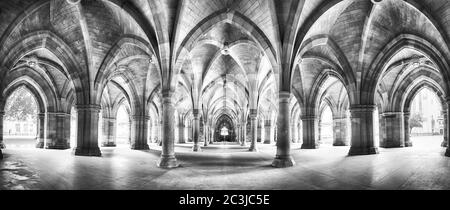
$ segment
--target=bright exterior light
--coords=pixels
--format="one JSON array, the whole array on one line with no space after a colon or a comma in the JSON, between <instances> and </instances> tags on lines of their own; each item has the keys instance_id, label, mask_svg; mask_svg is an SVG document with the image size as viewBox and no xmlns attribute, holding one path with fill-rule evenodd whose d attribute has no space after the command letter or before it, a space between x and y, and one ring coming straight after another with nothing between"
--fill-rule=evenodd
<instances>
[{"instance_id":1,"label":"bright exterior light","mask_svg":"<svg viewBox=\"0 0 450 210\"><path fill-rule=\"evenodd\" d=\"M221 130L221 135L224 136L228 136L229 135L228 130L226 127L223 127Z\"/></svg>"}]
</instances>

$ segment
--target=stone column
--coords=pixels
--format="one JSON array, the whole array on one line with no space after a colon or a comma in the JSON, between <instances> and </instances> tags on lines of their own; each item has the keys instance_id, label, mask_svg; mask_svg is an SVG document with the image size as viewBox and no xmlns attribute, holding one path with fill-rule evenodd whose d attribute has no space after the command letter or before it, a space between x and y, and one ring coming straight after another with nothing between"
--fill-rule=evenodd
<instances>
[{"instance_id":1,"label":"stone column","mask_svg":"<svg viewBox=\"0 0 450 210\"><path fill-rule=\"evenodd\" d=\"M4 111L0 111L0 158L2 158L1 151L1 149L5 149L5 145L3 139L4 141L3 136L3 122L5 113Z\"/></svg>"},{"instance_id":2,"label":"stone column","mask_svg":"<svg viewBox=\"0 0 450 210\"><path fill-rule=\"evenodd\" d=\"M241 146L246 146L247 144L247 122L244 122L242 126L241 127L242 133L242 137Z\"/></svg>"},{"instance_id":3,"label":"stone column","mask_svg":"<svg viewBox=\"0 0 450 210\"><path fill-rule=\"evenodd\" d=\"M322 121L319 117L318 119L317 128L317 137L318 135L316 143L317 146L320 146L321 143L322 145L322 133L321 135L322 127ZM319 147L315 147L317 148Z\"/></svg>"},{"instance_id":4,"label":"stone column","mask_svg":"<svg viewBox=\"0 0 450 210\"><path fill-rule=\"evenodd\" d=\"M263 121L257 120L257 142L261 142L260 143L264 141L262 138L263 138L264 134L263 135L264 131L264 128Z\"/></svg>"},{"instance_id":5,"label":"stone column","mask_svg":"<svg viewBox=\"0 0 450 210\"><path fill-rule=\"evenodd\" d=\"M378 149L375 145L374 139L374 113L376 106L374 105L354 105L350 108L351 116L351 124L352 128L351 130L352 134L351 139L351 147L349 153L350 156L355 155L361 155L378 154Z\"/></svg>"},{"instance_id":6,"label":"stone column","mask_svg":"<svg viewBox=\"0 0 450 210\"><path fill-rule=\"evenodd\" d=\"M333 131L334 139L333 146L348 146L347 135L348 137L347 129L348 131L347 124L347 118L344 116L333 117L333 127L334 133Z\"/></svg>"},{"instance_id":7,"label":"stone column","mask_svg":"<svg viewBox=\"0 0 450 210\"><path fill-rule=\"evenodd\" d=\"M192 151L196 152L201 151L201 148L199 144L200 132L200 112L198 109L194 109L193 112L193 140L194 144L192 150Z\"/></svg>"},{"instance_id":8,"label":"stone column","mask_svg":"<svg viewBox=\"0 0 450 210\"><path fill-rule=\"evenodd\" d=\"M238 123L236 126L236 139L240 144L241 140L241 125Z\"/></svg>"},{"instance_id":9,"label":"stone column","mask_svg":"<svg viewBox=\"0 0 450 210\"><path fill-rule=\"evenodd\" d=\"M52 113L48 112L47 115L46 137L45 148L48 149L70 149L70 114L64 113Z\"/></svg>"},{"instance_id":10,"label":"stone column","mask_svg":"<svg viewBox=\"0 0 450 210\"><path fill-rule=\"evenodd\" d=\"M165 168L174 168L179 166L179 165L175 156L174 145L174 123L175 119L174 112L175 111L172 97L174 93L170 92L163 92L163 101L162 120L163 124L162 135L162 150L161 157L157 165L158 167Z\"/></svg>"},{"instance_id":11,"label":"stone column","mask_svg":"<svg viewBox=\"0 0 450 210\"><path fill-rule=\"evenodd\" d=\"M159 121L158 125L157 134L158 132L157 137L157 142L158 146L162 146L162 140L163 142L162 133L164 128L163 127L163 122L161 121Z\"/></svg>"},{"instance_id":12,"label":"stone column","mask_svg":"<svg viewBox=\"0 0 450 210\"><path fill-rule=\"evenodd\" d=\"M182 144L186 143L185 138L185 127L183 122L180 122L178 126L178 143Z\"/></svg>"},{"instance_id":13,"label":"stone column","mask_svg":"<svg viewBox=\"0 0 450 210\"><path fill-rule=\"evenodd\" d=\"M114 118L103 118L103 131L104 141L102 142L102 146L105 147L115 147L116 145L116 119Z\"/></svg>"},{"instance_id":14,"label":"stone column","mask_svg":"<svg viewBox=\"0 0 450 210\"><path fill-rule=\"evenodd\" d=\"M303 142L301 148L302 149L315 149L319 148L319 144L318 137L319 133L318 128L319 126L317 117L312 115L306 115L301 117L301 118L303 125Z\"/></svg>"},{"instance_id":15,"label":"stone column","mask_svg":"<svg viewBox=\"0 0 450 210\"><path fill-rule=\"evenodd\" d=\"M384 122L384 129L385 134L384 137L386 138L381 139L380 143L380 147L387 148L405 147L405 141L404 136L405 138L403 123L404 125L403 113L401 112L387 112L381 114L382 119Z\"/></svg>"},{"instance_id":16,"label":"stone column","mask_svg":"<svg viewBox=\"0 0 450 210\"><path fill-rule=\"evenodd\" d=\"M257 150L257 144L256 146L257 140L257 128L258 124L257 119L257 110L255 109L250 109L250 113L249 115L251 127L250 135L251 143L249 150L249 151L254 152L258 151Z\"/></svg>"},{"instance_id":17,"label":"stone column","mask_svg":"<svg viewBox=\"0 0 450 210\"><path fill-rule=\"evenodd\" d=\"M277 151L276 156L272 164L273 167L281 168L290 167L296 164L295 162L290 154L290 124L289 126L290 120L290 115L289 104L290 92L279 92L279 109L277 121L277 144L276 142L277 147Z\"/></svg>"},{"instance_id":18,"label":"stone column","mask_svg":"<svg viewBox=\"0 0 450 210\"><path fill-rule=\"evenodd\" d=\"M204 136L203 134L204 138L204 145L205 147L209 145L209 138L208 140L209 134L209 126L205 124L204 129Z\"/></svg>"},{"instance_id":19,"label":"stone column","mask_svg":"<svg viewBox=\"0 0 450 210\"><path fill-rule=\"evenodd\" d=\"M38 148L44 148L45 144L45 113L41 113L37 114L37 134L35 147Z\"/></svg>"},{"instance_id":20,"label":"stone column","mask_svg":"<svg viewBox=\"0 0 450 210\"><path fill-rule=\"evenodd\" d=\"M98 105L76 105L77 113L77 144L74 150L75 155L80 156L101 156L100 150L98 146L98 132L99 114L101 107Z\"/></svg>"},{"instance_id":21,"label":"stone column","mask_svg":"<svg viewBox=\"0 0 450 210\"><path fill-rule=\"evenodd\" d=\"M148 128L147 123L149 118L148 116L140 115L135 115L131 116L131 124L130 122L131 127L131 131L130 135L131 139L130 145L132 150L148 150L149 148L148 144L147 143L147 130Z\"/></svg>"},{"instance_id":22,"label":"stone column","mask_svg":"<svg viewBox=\"0 0 450 210\"><path fill-rule=\"evenodd\" d=\"M443 123L444 125L443 138L443 142L441 144L442 147L447 147L448 141L448 133L447 128L448 130L447 123L448 121L447 117L448 119L447 109L443 109L442 112L443 117L444 119Z\"/></svg>"},{"instance_id":23,"label":"stone column","mask_svg":"<svg viewBox=\"0 0 450 210\"><path fill-rule=\"evenodd\" d=\"M264 124L264 128L265 136L264 134L265 139L264 140L264 144L271 144L273 142L271 136L272 138L271 132L272 128L271 127L271 122L270 120L266 120Z\"/></svg>"},{"instance_id":24,"label":"stone column","mask_svg":"<svg viewBox=\"0 0 450 210\"><path fill-rule=\"evenodd\" d=\"M404 131L404 137L405 147L411 147L413 146L412 142L410 138L411 134L410 133L410 126L409 122L410 118L410 112L404 112L403 115L404 127L403 125Z\"/></svg>"}]
</instances>

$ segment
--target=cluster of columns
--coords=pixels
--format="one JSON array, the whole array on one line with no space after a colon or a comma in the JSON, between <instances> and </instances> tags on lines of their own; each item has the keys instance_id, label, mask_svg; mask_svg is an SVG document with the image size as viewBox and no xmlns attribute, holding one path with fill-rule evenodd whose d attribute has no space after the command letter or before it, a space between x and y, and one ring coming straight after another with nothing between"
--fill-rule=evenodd
<instances>
[{"instance_id":1,"label":"cluster of columns","mask_svg":"<svg viewBox=\"0 0 450 210\"><path fill-rule=\"evenodd\" d=\"M178 131L178 143L185 143L186 127L181 119L178 125L174 125L174 105L172 99L172 93L163 93L162 125L158 128L158 123L151 126L151 132L148 132L148 117L137 115L131 117L131 127L132 149L148 149L148 133L154 133L161 137L162 151L158 166L165 168L172 168L178 166L174 151L175 131ZM277 153L272 165L276 167L288 167L295 164L290 154L290 147L292 131L290 123L289 102L290 93L281 91L279 101L279 112L276 127L276 136L274 129L275 125L269 120L264 121L260 131L262 137L264 135L264 143L272 143L277 135ZM350 109L351 125L351 144L349 155L357 155L378 154L378 149L375 144L374 121L376 105L352 105ZM59 149L69 149L70 127L70 114L64 113L40 113L38 117L38 134L36 144L38 148ZM98 144L98 132L99 115L101 107L97 105L76 105L78 115L77 132L77 145L74 151L75 155L92 156L101 156ZM379 115L381 135L380 146L385 147L395 147L412 146L409 129L410 112L387 112ZM303 140L302 149L314 149L318 147L318 117L309 115L305 115L301 117L303 125ZM348 145L348 140L347 116L333 116L334 137L336 146ZM111 146L115 145L116 118L103 118L104 124L102 131L105 138L103 146ZM252 109L249 114L250 126L250 151L257 151L258 125L257 111ZM200 110L194 110L193 115L192 131L194 145L193 150L200 151ZM242 145L246 145L247 125L246 121L236 125L237 131L237 136ZM448 131L449 119L446 113L450 105L450 99L443 112L445 121L443 146L448 146ZM205 147L212 141L213 128L209 125L205 125ZM3 134L3 122L4 112L0 112L0 133ZM0 148L4 148L3 135L0 135ZM450 156L450 151L448 147L445 155Z\"/></svg>"}]
</instances>

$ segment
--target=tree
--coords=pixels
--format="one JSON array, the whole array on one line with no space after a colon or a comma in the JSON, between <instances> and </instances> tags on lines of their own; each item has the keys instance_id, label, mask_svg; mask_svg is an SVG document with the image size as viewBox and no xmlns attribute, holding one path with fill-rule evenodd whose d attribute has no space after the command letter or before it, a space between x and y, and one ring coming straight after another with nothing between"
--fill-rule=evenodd
<instances>
[{"instance_id":1,"label":"tree","mask_svg":"<svg viewBox=\"0 0 450 210\"><path fill-rule=\"evenodd\" d=\"M12 93L7 102L5 110L5 116L6 120L13 121L19 121L36 120L37 110L37 106L35 100L33 96L29 91L24 88L20 88Z\"/></svg>"},{"instance_id":2,"label":"tree","mask_svg":"<svg viewBox=\"0 0 450 210\"><path fill-rule=\"evenodd\" d=\"M413 128L417 127L419 128L423 126L423 123L425 120L421 113L416 113L412 115L409 121L410 133Z\"/></svg>"}]
</instances>

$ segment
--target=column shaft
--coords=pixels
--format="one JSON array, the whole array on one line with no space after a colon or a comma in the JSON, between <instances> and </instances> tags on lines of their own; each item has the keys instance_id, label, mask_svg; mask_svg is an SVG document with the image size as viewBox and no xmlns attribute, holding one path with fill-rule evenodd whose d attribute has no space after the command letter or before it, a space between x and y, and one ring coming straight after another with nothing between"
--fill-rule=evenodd
<instances>
[{"instance_id":1,"label":"column shaft","mask_svg":"<svg viewBox=\"0 0 450 210\"><path fill-rule=\"evenodd\" d=\"M251 144L249 150L250 151L256 152L257 150L257 145L256 147L257 139L257 127L258 129L257 120L257 110L253 109L251 109L250 112L250 119L251 127L250 134Z\"/></svg>"},{"instance_id":2,"label":"column shaft","mask_svg":"<svg viewBox=\"0 0 450 210\"><path fill-rule=\"evenodd\" d=\"M0 159L3 158L1 151L1 149L4 149L5 147L3 136L3 122L5 113L4 111L0 111Z\"/></svg>"},{"instance_id":3,"label":"column shaft","mask_svg":"<svg viewBox=\"0 0 450 210\"><path fill-rule=\"evenodd\" d=\"M316 116L302 116L301 119L302 119L303 127L303 143L301 149L315 149L319 148L319 136L318 138L319 133L318 126L319 128L318 120Z\"/></svg>"},{"instance_id":4,"label":"column shaft","mask_svg":"<svg viewBox=\"0 0 450 210\"><path fill-rule=\"evenodd\" d=\"M75 155L80 156L101 156L100 150L98 146L98 129L100 106L96 105L76 105L77 113L77 144L74 150Z\"/></svg>"},{"instance_id":5,"label":"column shaft","mask_svg":"<svg viewBox=\"0 0 450 210\"><path fill-rule=\"evenodd\" d=\"M103 136L104 141L102 142L102 146L105 147L115 147L116 145L116 119L114 118L103 118Z\"/></svg>"},{"instance_id":6,"label":"column shaft","mask_svg":"<svg viewBox=\"0 0 450 210\"><path fill-rule=\"evenodd\" d=\"M198 109L194 109L193 112L193 140L194 144L192 150L192 151L196 152L201 151L201 148L199 144L200 136L200 113Z\"/></svg>"},{"instance_id":7,"label":"column shaft","mask_svg":"<svg viewBox=\"0 0 450 210\"><path fill-rule=\"evenodd\" d=\"M157 162L158 167L165 168L174 168L179 166L179 165L175 156L174 145L174 123L175 119L174 112L174 106L172 96L174 94L170 93L165 92L167 93L163 93L163 101L162 120L163 124L162 135L162 148L161 157L158 163Z\"/></svg>"},{"instance_id":8,"label":"column shaft","mask_svg":"<svg viewBox=\"0 0 450 210\"><path fill-rule=\"evenodd\" d=\"M247 124L248 123L244 122L241 127L241 138L242 138L241 142L241 146L246 146L247 136Z\"/></svg>"},{"instance_id":9,"label":"column shaft","mask_svg":"<svg viewBox=\"0 0 450 210\"><path fill-rule=\"evenodd\" d=\"M448 129L447 125L448 119L447 120L448 116L448 113L446 109L443 109L442 113L444 120L443 142L441 144L442 147L447 147L448 141L448 133L447 129Z\"/></svg>"},{"instance_id":10,"label":"column shaft","mask_svg":"<svg viewBox=\"0 0 450 210\"><path fill-rule=\"evenodd\" d=\"M404 137L405 137L404 130L404 124L403 113L401 112L387 112L389 113L385 113L381 114L381 121L384 123L379 123L384 126L382 129L384 133L384 134L381 139L380 143L380 147L387 148L403 147L405 146L405 142Z\"/></svg>"},{"instance_id":11,"label":"column shaft","mask_svg":"<svg viewBox=\"0 0 450 210\"><path fill-rule=\"evenodd\" d=\"M185 137L185 127L183 123L179 123L178 128L178 143L184 144L185 142L186 144Z\"/></svg>"},{"instance_id":12,"label":"column shaft","mask_svg":"<svg viewBox=\"0 0 450 210\"><path fill-rule=\"evenodd\" d=\"M351 147L348 155L361 155L378 154L378 149L375 145L374 139L374 117L375 105L355 105L357 106L352 106L350 110L351 114L351 122L352 126L351 133L352 131Z\"/></svg>"},{"instance_id":13,"label":"column shaft","mask_svg":"<svg viewBox=\"0 0 450 210\"><path fill-rule=\"evenodd\" d=\"M410 133L410 126L409 122L410 118L410 113L408 112L404 112L403 115L404 125L403 130L404 128L404 137L405 147L412 147L412 142L410 138L411 134Z\"/></svg>"},{"instance_id":14,"label":"column shaft","mask_svg":"<svg viewBox=\"0 0 450 210\"><path fill-rule=\"evenodd\" d=\"M134 115L132 116L131 117L131 131L130 135L131 139L131 149L136 150L148 150L149 148L148 144L147 143L147 130L148 128L147 123L149 119L149 117L142 115Z\"/></svg>"},{"instance_id":15,"label":"column shaft","mask_svg":"<svg viewBox=\"0 0 450 210\"><path fill-rule=\"evenodd\" d=\"M35 147L38 148L44 148L45 144L45 113L39 113L37 116L37 134Z\"/></svg>"},{"instance_id":16,"label":"column shaft","mask_svg":"<svg viewBox=\"0 0 450 210\"><path fill-rule=\"evenodd\" d=\"M290 120L290 115L289 104L290 92L279 92L279 109L277 121L278 126L277 127L277 151L276 156L271 166L281 168L295 166L295 162L290 154L290 124L289 126Z\"/></svg>"}]
</instances>

